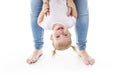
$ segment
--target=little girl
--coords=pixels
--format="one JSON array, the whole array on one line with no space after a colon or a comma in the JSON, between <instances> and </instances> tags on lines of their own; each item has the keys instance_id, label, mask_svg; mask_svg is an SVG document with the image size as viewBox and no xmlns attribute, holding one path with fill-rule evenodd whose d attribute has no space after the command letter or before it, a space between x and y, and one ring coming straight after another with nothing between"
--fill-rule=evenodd
<instances>
[{"instance_id":1,"label":"little girl","mask_svg":"<svg viewBox=\"0 0 120 78\"><path fill-rule=\"evenodd\" d=\"M70 46L74 49L76 49L72 46L71 45L71 35L68 29L69 28L70 28L75 25L77 16L77 12L76 7L73 1L71 0L69 0L69 2L65 0L49 0L49 5L50 9L49 12L50 10L50 15L46 16L44 14L44 7L42 10L38 18L38 23L42 28L51 30L53 31L53 35L52 33L50 40L51 38L53 45L55 49L53 53L53 55L55 54L55 50L64 50L70 47ZM68 8L69 10L72 9L72 16L67 16ZM71 7L68 7L68 5L71 5Z\"/></svg>"}]
</instances>

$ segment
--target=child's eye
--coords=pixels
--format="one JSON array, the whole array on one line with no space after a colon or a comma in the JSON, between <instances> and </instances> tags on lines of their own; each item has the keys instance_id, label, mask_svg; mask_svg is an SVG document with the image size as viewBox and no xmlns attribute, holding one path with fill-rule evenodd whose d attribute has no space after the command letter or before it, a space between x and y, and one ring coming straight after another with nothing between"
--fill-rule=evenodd
<instances>
[{"instance_id":1,"label":"child's eye","mask_svg":"<svg viewBox=\"0 0 120 78\"><path fill-rule=\"evenodd\" d=\"M56 38L59 38L61 36L56 36Z\"/></svg>"},{"instance_id":2,"label":"child's eye","mask_svg":"<svg viewBox=\"0 0 120 78\"><path fill-rule=\"evenodd\" d=\"M66 34L64 34L64 36L69 36Z\"/></svg>"},{"instance_id":3,"label":"child's eye","mask_svg":"<svg viewBox=\"0 0 120 78\"><path fill-rule=\"evenodd\" d=\"M60 28L56 29L59 30L60 30Z\"/></svg>"}]
</instances>

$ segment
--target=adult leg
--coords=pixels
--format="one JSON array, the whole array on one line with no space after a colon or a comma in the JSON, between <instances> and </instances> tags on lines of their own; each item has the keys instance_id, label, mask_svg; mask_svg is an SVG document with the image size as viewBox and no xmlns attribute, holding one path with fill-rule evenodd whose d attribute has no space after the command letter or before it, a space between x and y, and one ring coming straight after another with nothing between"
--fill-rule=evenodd
<instances>
[{"instance_id":1,"label":"adult leg","mask_svg":"<svg viewBox=\"0 0 120 78\"><path fill-rule=\"evenodd\" d=\"M27 59L27 63L31 64L36 62L42 54L41 49L43 45L43 37L44 31L39 25L38 27L37 20L38 16L42 8L42 0L31 0L31 24L33 37L34 41L34 45L35 49L32 55Z\"/></svg>"},{"instance_id":2,"label":"adult leg","mask_svg":"<svg viewBox=\"0 0 120 78\"><path fill-rule=\"evenodd\" d=\"M75 28L76 32L77 44L80 51L79 54L82 58L84 62L84 63L88 65L89 64L94 64L94 59L91 58L87 53L85 49L86 49L87 36L88 28L89 16L88 7L87 0L74 0L74 2L75 2L78 13L78 17Z\"/></svg>"}]
</instances>

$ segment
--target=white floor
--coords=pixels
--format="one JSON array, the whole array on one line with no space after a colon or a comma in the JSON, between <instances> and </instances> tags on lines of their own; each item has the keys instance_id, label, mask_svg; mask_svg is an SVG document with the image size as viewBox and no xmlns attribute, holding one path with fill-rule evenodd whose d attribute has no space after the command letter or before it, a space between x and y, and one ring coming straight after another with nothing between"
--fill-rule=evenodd
<instances>
[{"instance_id":1,"label":"white floor","mask_svg":"<svg viewBox=\"0 0 120 78\"><path fill-rule=\"evenodd\" d=\"M119 71L120 73L120 48L119 50L120 42L120 35L119 37L120 29L120 22L119 24L120 17L119 4L118 0L114 0L115 2L110 1L106 0L107 1L101 0L97 0L89 1L90 15L90 20L88 36L87 50L90 55L95 58L96 62L93 66L88 66L84 65L80 57L70 48L64 51L57 51L57 55L53 58L52 53L53 48L49 39L50 34L51 32L47 30L45 30L43 52L44 54L39 60L36 64L30 65L26 63L26 60L32 52L34 48L33 47L33 41L31 29L30 25L30 21L29 12L30 14L29 5L29 0L23 1L25 0L15 0L9 1L3 0L5 1L0 1L0 7L1 11L0 16L0 78L9 78L9 77L13 78L24 77L28 77L32 78L34 77L49 78L47 77L54 78L58 77L60 78L71 77L71 78L75 77L80 78L120 78ZM73 33L72 34L73 45L75 45L75 37L74 28L73 28L69 30Z\"/></svg>"}]
</instances>

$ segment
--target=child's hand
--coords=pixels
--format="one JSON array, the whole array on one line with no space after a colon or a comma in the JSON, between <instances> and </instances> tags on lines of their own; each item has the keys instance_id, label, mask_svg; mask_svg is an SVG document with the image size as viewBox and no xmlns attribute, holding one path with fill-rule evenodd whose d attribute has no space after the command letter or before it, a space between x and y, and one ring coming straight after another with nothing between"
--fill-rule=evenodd
<instances>
[{"instance_id":1,"label":"child's hand","mask_svg":"<svg viewBox=\"0 0 120 78\"><path fill-rule=\"evenodd\" d=\"M48 15L50 15L49 6L49 2L43 2L42 12L47 16Z\"/></svg>"}]
</instances>

